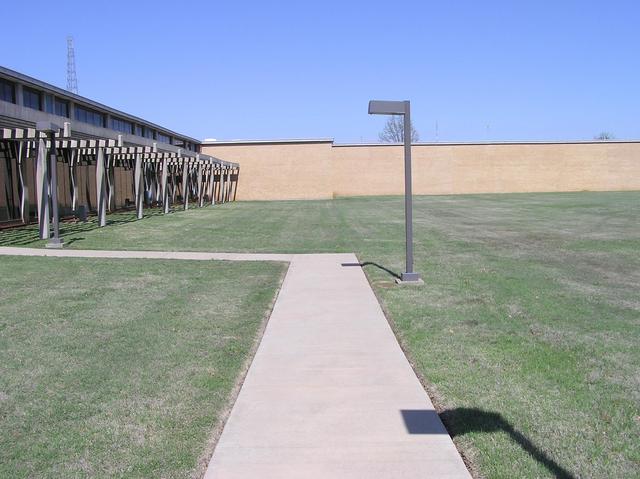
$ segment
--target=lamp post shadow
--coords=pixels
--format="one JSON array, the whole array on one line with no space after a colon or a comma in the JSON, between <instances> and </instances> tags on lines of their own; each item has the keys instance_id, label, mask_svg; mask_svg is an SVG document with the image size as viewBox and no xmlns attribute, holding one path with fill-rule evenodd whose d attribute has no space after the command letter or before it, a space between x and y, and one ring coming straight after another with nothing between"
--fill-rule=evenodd
<instances>
[{"instance_id":1,"label":"lamp post shadow","mask_svg":"<svg viewBox=\"0 0 640 479\"><path fill-rule=\"evenodd\" d=\"M341 266L346 267L360 267L364 268L368 266L372 266L381 270L397 279L401 279L401 275L389 269L384 266L374 262L366 261L359 263L342 263Z\"/></svg>"},{"instance_id":2,"label":"lamp post shadow","mask_svg":"<svg viewBox=\"0 0 640 479\"><path fill-rule=\"evenodd\" d=\"M551 458L540 448L498 413L475 408L456 408L442 411L439 415L452 438L473 432L489 433L494 432L506 432L512 440L557 478L562 479L575 479L575 476ZM413 410L413 424L421 424L416 418L417 412ZM426 416L433 411L419 411ZM410 432L409 425L406 426ZM403 412L403 419L406 413Z\"/></svg>"}]
</instances>

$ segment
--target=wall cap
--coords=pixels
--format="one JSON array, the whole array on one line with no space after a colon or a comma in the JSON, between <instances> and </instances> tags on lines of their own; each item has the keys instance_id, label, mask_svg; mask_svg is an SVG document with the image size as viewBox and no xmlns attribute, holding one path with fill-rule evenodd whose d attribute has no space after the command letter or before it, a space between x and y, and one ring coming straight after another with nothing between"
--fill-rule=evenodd
<instances>
[{"instance_id":1,"label":"wall cap","mask_svg":"<svg viewBox=\"0 0 640 479\"><path fill-rule=\"evenodd\" d=\"M539 145L586 144L613 144L628 143L635 144L640 143L640 140L635 139L629 140L594 140L533 140L511 141L481 141L459 142L415 142L411 146L480 146L503 145ZM334 143L332 147L396 147L403 146L403 143Z\"/></svg>"},{"instance_id":2,"label":"wall cap","mask_svg":"<svg viewBox=\"0 0 640 479\"><path fill-rule=\"evenodd\" d=\"M334 139L330 138L303 138L299 139L248 139L226 140L201 140L201 146L250 145L289 144L306 144L331 143L333 147L394 147L403 146L402 143L335 143ZM542 145L583 144L622 144L626 143L635 144L640 143L640 139L621 139L603 140L592 139L588 140L524 140L502 141L470 141L448 142L415 142L411 146L480 146L503 145Z\"/></svg>"},{"instance_id":3,"label":"wall cap","mask_svg":"<svg viewBox=\"0 0 640 479\"><path fill-rule=\"evenodd\" d=\"M298 144L303 143L307 144L312 143L332 143L335 141L331 138L319 138L315 139L265 139L260 139L218 140L215 141L211 140L203 140L201 143L202 146L229 145L254 144Z\"/></svg>"}]
</instances>

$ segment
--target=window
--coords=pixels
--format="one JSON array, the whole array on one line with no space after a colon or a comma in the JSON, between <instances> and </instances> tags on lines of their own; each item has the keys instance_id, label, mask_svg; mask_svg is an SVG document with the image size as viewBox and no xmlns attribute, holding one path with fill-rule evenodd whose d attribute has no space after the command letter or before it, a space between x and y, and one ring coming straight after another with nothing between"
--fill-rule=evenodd
<instances>
[{"instance_id":1,"label":"window","mask_svg":"<svg viewBox=\"0 0 640 479\"><path fill-rule=\"evenodd\" d=\"M15 86L13 83L3 79L0 79L0 99L7 102L15 103Z\"/></svg>"},{"instance_id":2,"label":"window","mask_svg":"<svg viewBox=\"0 0 640 479\"><path fill-rule=\"evenodd\" d=\"M157 136L157 140L162 143L171 143L171 137L162 133L158 132Z\"/></svg>"},{"instance_id":3,"label":"window","mask_svg":"<svg viewBox=\"0 0 640 479\"><path fill-rule=\"evenodd\" d=\"M105 127L105 118L103 114L93 110L88 109L82 106L76 105L75 108L75 119L82 122L101 127Z\"/></svg>"},{"instance_id":4,"label":"window","mask_svg":"<svg viewBox=\"0 0 640 479\"><path fill-rule=\"evenodd\" d=\"M44 111L48 113L54 114L58 116L65 117L69 117L69 105L67 101L57 98L50 94L44 94Z\"/></svg>"},{"instance_id":5,"label":"window","mask_svg":"<svg viewBox=\"0 0 640 479\"><path fill-rule=\"evenodd\" d=\"M53 113L54 106L53 105L53 95L49 94L44 94L44 111L48 113Z\"/></svg>"},{"instance_id":6,"label":"window","mask_svg":"<svg viewBox=\"0 0 640 479\"><path fill-rule=\"evenodd\" d=\"M135 135L142 137L143 135L143 127L140 125L136 124L135 127Z\"/></svg>"},{"instance_id":7,"label":"window","mask_svg":"<svg viewBox=\"0 0 640 479\"><path fill-rule=\"evenodd\" d=\"M40 92L27 87L23 87L23 105L26 107L38 110L41 110L41 96Z\"/></svg>"},{"instance_id":8,"label":"window","mask_svg":"<svg viewBox=\"0 0 640 479\"><path fill-rule=\"evenodd\" d=\"M65 117L69 117L69 104L67 101L56 98L54 100L54 114L58 116Z\"/></svg>"},{"instance_id":9,"label":"window","mask_svg":"<svg viewBox=\"0 0 640 479\"><path fill-rule=\"evenodd\" d=\"M155 132L154 130L147 127L145 127L144 130L144 137L151 139L155 139Z\"/></svg>"},{"instance_id":10,"label":"window","mask_svg":"<svg viewBox=\"0 0 640 479\"><path fill-rule=\"evenodd\" d=\"M125 133L132 134L133 132L133 124L130 122L120 118L112 117L111 120L111 129Z\"/></svg>"}]
</instances>

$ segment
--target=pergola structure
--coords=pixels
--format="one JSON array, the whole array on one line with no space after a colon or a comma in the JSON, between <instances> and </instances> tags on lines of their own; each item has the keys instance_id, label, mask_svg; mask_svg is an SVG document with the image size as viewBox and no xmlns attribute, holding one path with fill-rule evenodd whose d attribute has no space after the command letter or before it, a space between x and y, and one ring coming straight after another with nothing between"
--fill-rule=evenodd
<instances>
[{"instance_id":1,"label":"pergola structure","mask_svg":"<svg viewBox=\"0 0 640 479\"><path fill-rule=\"evenodd\" d=\"M122 136L115 132L112 138L91 136L91 130L80 123L65 122L53 135L28 127L0 128L0 161L5 162L4 183L5 202L9 219L18 224L31 223L32 214L31 201L36 201L40 238L45 239L50 237L52 189L56 189L58 201L63 217L72 215L81 216L83 212L96 212L100 227L107 225L107 213L116 209L134 206L139 219L143 217L145 207L160 206L165 214L170 212L172 205L177 205L186 210L192 205L201 207L235 200L240 165L164 143L138 144L124 143ZM56 154L57 175L51 176L49 159L51 154ZM57 176L55 183L51 180Z\"/></svg>"}]
</instances>

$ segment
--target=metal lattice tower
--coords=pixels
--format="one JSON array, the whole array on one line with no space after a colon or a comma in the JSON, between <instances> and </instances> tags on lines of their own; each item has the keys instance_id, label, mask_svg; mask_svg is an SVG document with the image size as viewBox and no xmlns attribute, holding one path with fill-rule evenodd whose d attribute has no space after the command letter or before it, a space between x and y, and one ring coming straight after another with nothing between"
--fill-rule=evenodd
<instances>
[{"instance_id":1,"label":"metal lattice tower","mask_svg":"<svg viewBox=\"0 0 640 479\"><path fill-rule=\"evenodd\" d=\"M75 55L74 48L73 37L69 36L67 38L68 55L67 56L67 90L73 93L77 94L78 92L77 79L75 61Z\"/></svg>"}]
</instances>

